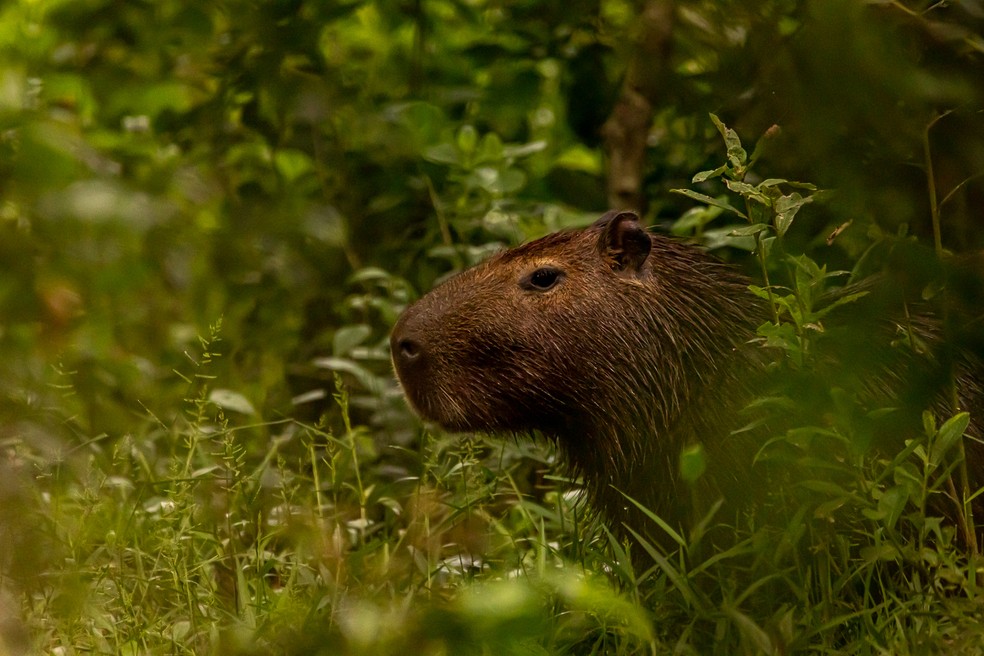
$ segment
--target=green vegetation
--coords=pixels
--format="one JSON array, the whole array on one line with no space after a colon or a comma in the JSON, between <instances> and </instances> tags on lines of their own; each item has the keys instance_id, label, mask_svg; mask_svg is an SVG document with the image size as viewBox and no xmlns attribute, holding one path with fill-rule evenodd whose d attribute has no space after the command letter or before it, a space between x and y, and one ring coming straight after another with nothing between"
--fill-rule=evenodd
<instances>
[{"instance_id":1,"label":"green vegetation","mask_svg":"<svg viewBox=\"0 0 984 656\"><path fill-rule=\"evenodd\" d=\"M732 0L674 3L668 0L220 0L8 0L0 15L0 654L291 654L816 653L885 654L984 653L984 569L968 503L944 521L932 502L946 488L969 500L963 454L969 415L952 402L946 412L923 397L907 409L924 427L874 449L876 431L890 409L864 407L851 392L850 369L829 369L822 353L836 339L831 310L860 322L843 352L856 358L870 350L872 323L898 314L862 292L837 294L840 286L879 274L910 289L944 324L961 312L979 316L979 297L947 280L941 259L984 247L984 11L978 1ZM810 394L782 393L760 399L738 423L795 418L742 464L769 462L785 476L763 481L770 504L734 530L733 543L711 549L696 531L673 554L622 543L583 506L552 451L527 439L445 434L421 427L405 407L389 368L386 335L404 305L438 281L504 245L589 222L624 195L612 186L613 161L638 187L648 224L699 241L754 276L776 319L760 328L761 341L792 381L810 380ZM644 156L634 166L610 128L629 90L642 99ZM925 335L902 320L885 343L919 352ZM680 462L688 481L701 476L703 452L695 447ZM978 325L953 345L984 352Z\"/></svg>"}]
</instances>

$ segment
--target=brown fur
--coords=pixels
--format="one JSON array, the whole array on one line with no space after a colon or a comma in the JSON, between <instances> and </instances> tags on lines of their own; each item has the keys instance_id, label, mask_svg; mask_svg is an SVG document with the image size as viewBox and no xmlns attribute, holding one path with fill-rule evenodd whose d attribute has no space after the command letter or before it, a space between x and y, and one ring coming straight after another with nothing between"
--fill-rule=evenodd
<instances>
[{"instance_id":1,"label":"brown fur","mask_svg":"<svg viewBox=\"0 0 984 656\"><path fill-rule=\"evenodd\" d=\"M556 233L500 254L445 282L407 309L393 330L391 344L396 371L412 407L423 417L453 431L539 433L557 442L572 467L583 476L591 502L617 527L641 528L651 525L624 496L631 496L676 527L692 525L717 498L743 495L755 446L730 433L742 423L737 414L759 388L767 364L763 349L749 342L766 316L765 306L747 290L748 281L733 269L692 246L644 231L630 213L611 212L585 230ZM678 480L680 450L696 442L705 445L710 466L696 490Z\"/></svg>"}]
</instances>

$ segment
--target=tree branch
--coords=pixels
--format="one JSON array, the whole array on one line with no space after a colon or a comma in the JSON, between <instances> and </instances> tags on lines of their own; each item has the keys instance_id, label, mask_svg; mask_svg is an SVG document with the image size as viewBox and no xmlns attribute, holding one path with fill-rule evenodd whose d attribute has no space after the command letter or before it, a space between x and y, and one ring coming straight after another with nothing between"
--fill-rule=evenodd
<instances>
[{"instance_id":1,"label":"tree branch","mask_svg":"<svg viewBox=\"0 0 984 656\"><path fill-rule=\"evenodd\" d=\"M611 114L601 129L608 161L607 193L609 206L614 209L645 210L645 205L642 190L646 146L654 108L658 104L668 69L669 59L672 48L672 35L675 12L675 0L649 0L642 11L635 43L620 96Z\"/></svg>"}]
</instances>

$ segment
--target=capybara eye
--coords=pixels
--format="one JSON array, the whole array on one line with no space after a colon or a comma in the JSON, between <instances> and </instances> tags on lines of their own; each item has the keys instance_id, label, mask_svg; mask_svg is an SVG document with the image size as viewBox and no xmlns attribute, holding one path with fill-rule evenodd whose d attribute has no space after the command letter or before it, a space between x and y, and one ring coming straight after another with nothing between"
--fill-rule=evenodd
<instances>
[{"instance_id":1,"label":"capybara eye","mask_svg":"<svg viewBox=\"0 0 984 656\"><path fill-rule=\"evenodd\" d=\"M521 286L528 290L543 291L549 290L557 284L563 276L563 271L554 267L542 267L535 270L530 274L521 282Z\"/></svg>"}]
</instances>

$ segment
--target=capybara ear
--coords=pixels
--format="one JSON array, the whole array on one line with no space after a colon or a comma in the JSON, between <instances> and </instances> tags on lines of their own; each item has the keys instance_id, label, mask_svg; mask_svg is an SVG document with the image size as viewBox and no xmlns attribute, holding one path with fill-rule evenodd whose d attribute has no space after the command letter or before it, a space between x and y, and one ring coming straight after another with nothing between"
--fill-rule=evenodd
<instances>
[{"instance_id":1,"label":"capybara ear","mask_svg":"<svg viewBox=\"0 0 984 656\"><path fill-rule=\"evenodd\" d=\"M595 223L603 227L598 244L599 253L609 261L615 270L634 273L640 270L650 254L652 242L648 233L638 222L638 217L635 213L627 211L614 211L607 213Z\"/></svg>"}]
</instances>

